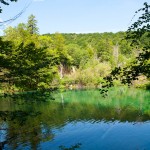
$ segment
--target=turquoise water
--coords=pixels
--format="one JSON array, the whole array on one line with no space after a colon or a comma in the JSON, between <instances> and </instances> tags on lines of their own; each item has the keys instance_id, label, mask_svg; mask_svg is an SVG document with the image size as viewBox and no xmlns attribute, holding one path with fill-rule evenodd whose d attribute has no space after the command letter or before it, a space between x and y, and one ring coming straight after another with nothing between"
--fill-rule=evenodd
<instances>
[{"instance_id":1,"label":"turquoise water","mask_svg":"<svg viewBox=\"0 0 150 150\"><path fill-rule=\"evenodd\" d=\"M23 102L19 99L17 103L10 100L0 100L0 145L2 149L7 150L37 150L79 150L77 149L86 150L150 150L150 92L141 90L122 88L118 88L110 91L107 98L103 98L99 93L99 91L95 90L68 91L54 94L55 100L46 102Z\"/></svg>"}]
</instances>

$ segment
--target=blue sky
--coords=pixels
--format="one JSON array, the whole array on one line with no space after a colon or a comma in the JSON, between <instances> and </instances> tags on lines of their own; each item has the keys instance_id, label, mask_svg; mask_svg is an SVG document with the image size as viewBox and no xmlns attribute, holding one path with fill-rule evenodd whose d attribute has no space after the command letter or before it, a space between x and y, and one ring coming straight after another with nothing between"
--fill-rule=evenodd
<instances>
[{"instance_id":1,"label":"blue sky","mask_svg":"<svg viewBox=\"0 0 150 150\"><path fill-rule=\"evenodd\" d=\"M30 2L30 5L23 14L19 18L8 26L16 26L18 23L22 22L26 23L29 15L31 14L35 15L38 22L38 26L39 28L40 34L60 32L61 33L79 33L108 32L112 32L125 31L128 27L133 16L135 11L142 7L145 1L149 2L149 0L18 0L17 4L12 2L10 6L3 6L3 12L0 16L1 20L6 20L11 18L17 14ZM1 30L5 29L1 27Z\"/></svg>"}]
</instances>

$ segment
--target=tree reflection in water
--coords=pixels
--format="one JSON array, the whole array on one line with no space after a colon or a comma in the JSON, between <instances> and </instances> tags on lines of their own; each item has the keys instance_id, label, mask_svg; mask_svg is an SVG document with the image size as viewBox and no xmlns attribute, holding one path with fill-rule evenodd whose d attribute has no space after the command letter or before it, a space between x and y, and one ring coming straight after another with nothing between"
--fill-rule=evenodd
<instances>
[{"instance_id":1,"label":"tree reflection in water","mask_svg":"<svg viewBox=\"0 0 150 150\"><path fill-rule=\"evenodd\" d=\"M58 147L62 150L73 150L80 149L80 148L82 144L80 143L76 143L78 144L72 145L72 146L68 148L62 145Z\"/></svg>"},{"instance_id":2,"label":"tree reflection in water","mask_svg":"<svg viewBox=\"0 0 150 150\"><path fill-rule=\"evenodd\" d=\"M20 103L15 103L10 100L0 101L0 131L2 136L1 138L0 149L38 149L42 148L42 143L52 142L56 139L57 129L61 131L67 124L72 124L72 125L76 122L89 123L93 124L103 122L107 123L118 121L123 123L128 122L133 124L142 123L150 120L150 108L148 99L149 95L144 96L141 102L142 97L138 96L139 100L137 99L126 98L128 99L120 100L119 94L117 99L106 100L107 99L101 100L103 99L98 100L96 95L92 92L93 96L92 100L89 93L86 94L81 92L82 93L75 93L71 94L63 95L63 106L62 103L62 95L60 95L59 100L46 102L29 102L23 103L19 99ZM69 150L80 149L83 145L82 141L77 141L73 143L66 144L58 143L57 148L63 150ZM68 99L73 99L69 103ZM84 97L82 100L82 95Z\"/></svg>"}]
</instances>

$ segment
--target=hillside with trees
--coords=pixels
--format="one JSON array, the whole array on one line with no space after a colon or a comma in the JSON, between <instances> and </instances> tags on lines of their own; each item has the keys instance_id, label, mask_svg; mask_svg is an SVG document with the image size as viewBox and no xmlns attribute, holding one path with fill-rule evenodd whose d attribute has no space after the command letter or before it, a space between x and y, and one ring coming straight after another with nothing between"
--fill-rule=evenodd
<instances>
[{"instance_id":1,"label":"hillside with trees","mask_svg":"<svg viewBox=\"0 0 150 150\"><path fill-rule=\"evenodd\" d=\"M119 85L127 83L128 78L124 79L124 75L130 76L132 69L136 69L133 73L135 77L129 79L130 82L140 77L141 83L139 80L138 87L149 83L149 23L148 25L149 12L147 13L149 6L146 2L145 4L145 17L140 19L145 19L145 22L147 21L147 26L143 26L141 30L137 27L143 25L139 23L143 21L139 20L132 25L127 32L123 32L111 33L113 32L80 34L72 33L60 33L40 35L38 29L36 17L33 14L28 17L27 23L21 23L14 27L8 27L4 32L4 36L0 38L0 83L0 91L3 93L12 93L18 91L27 91L43 89L58 88L86 88L84 87L97 88L106 81L103 79L108 79L107 81L112 83L115 79L115 84ZM141 61L141 59L145 59L144 64L146 63L145 72L143 75L142 70L138 72L139 64L135 61ZM112 76L119 73L120 68L124 68L124 71L120 77L113 76L110 81L110 72Z\"/></svg>"}]
</instances>

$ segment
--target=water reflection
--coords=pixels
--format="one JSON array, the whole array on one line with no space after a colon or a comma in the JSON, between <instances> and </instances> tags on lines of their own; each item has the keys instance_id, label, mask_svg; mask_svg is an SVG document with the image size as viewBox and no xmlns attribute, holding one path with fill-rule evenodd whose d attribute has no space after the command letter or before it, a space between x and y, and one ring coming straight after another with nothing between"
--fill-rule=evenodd
<instances>
[{"instance_id":1,"label":"water reflection","mask_svg":"<svg viewBox=\"0 0 150 150\"><path fill-rule=\"evenodd\" d=\"M31 103L25 103L22 105L17 104L10 101L0 101L0 136L1 134L0 143L0 149L36 149L41 149L46 150L52 149L57 150L68 150L81 149L85 150L90 149L94 150L99 149L150 149L150 121L150 110L148 94L144 94L143 97L135 97L135 95L131 96L124 97L123 101L120 99L118 94L117 100L112 98L107 100L99 98L97 92L86 91L78 92L72 91L70 92L56 95L56 101ZM132 145L128 144L132 142Z\"/></svg>"}]
</instances>

